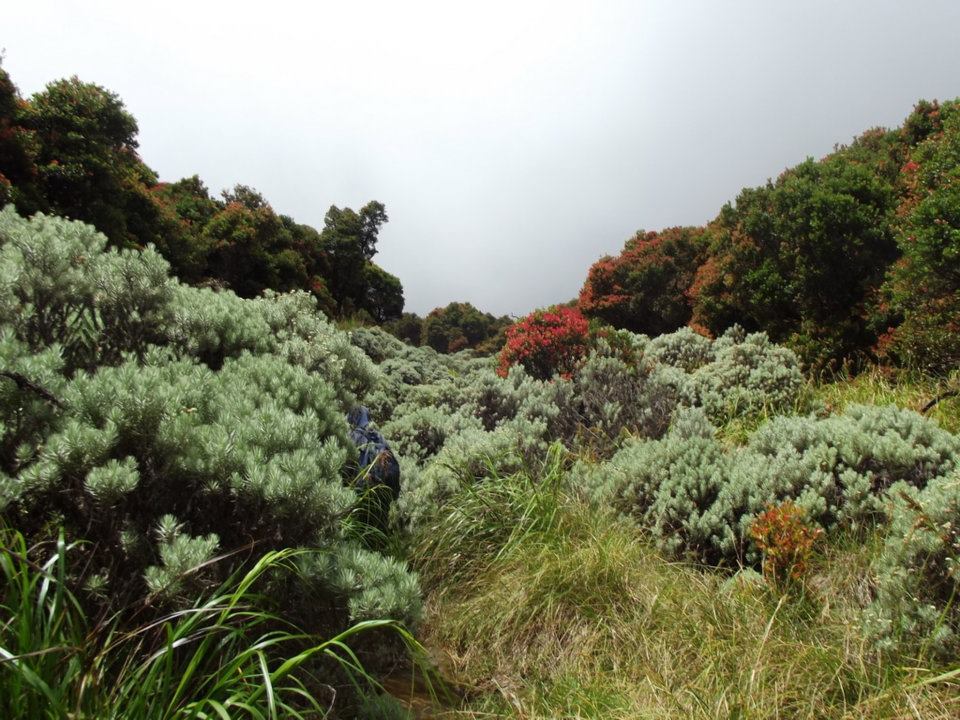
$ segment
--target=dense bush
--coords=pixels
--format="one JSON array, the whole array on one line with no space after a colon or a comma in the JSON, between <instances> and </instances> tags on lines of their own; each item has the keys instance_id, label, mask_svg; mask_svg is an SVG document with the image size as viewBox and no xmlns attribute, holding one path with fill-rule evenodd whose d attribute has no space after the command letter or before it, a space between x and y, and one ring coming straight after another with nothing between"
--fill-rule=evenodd
<instances>
[{"instance_id":1,"label":"dense bush","mask_svg":"<svg viewBox=\"0 0 960 720\"><path fill-rule=\"evenodd\" d=\"M886 359L937 373L947 372L960 364L960 199L960 103L953 101L941 105L929 104L918 106L912 127L924 129L915 134L921 140L901 170L908 192L900 211L903 217L897 238L904 258L894 268L887 284L892 322L903 319L882 338L881 349Z\"/></svg>"},{"instance_id":2,"label":"dense bush","mask_svg":"<svg viewBox=\"0 0 960 720\"><path fill-rule=\"evenodd\" d=\"M754 414L760 411L781 411L789 409L797 402L805 382L801 373L797 356L788 349L771 343L765 333L745 334L735 325L713 343L711 361L698 366L690 377L687 386L689 404L702 406L714 420L721 421L734 417ZM702 341L692 334L687 334L696 351L687 351L685 357L696 357L703 346Z\"/></svg>"},{"instance_id":3,"label":"dense bush","mask_svg":"<svg viewBox=\"0 0 960 720\"><path fill-rule=\"evenodd\" d=\"M443 446L447 439L467 429L480 427L480 423L473 417L432 406L424 406L415 408L383 425L383 431L400 454L414 459L421 463L431 456L436 455Z\"/></svg>"},{"instance_id":4,"label":"dense bush","mask_svg":"<svg viewBox=\"0 0 960 720\"><path fill-rule=\"evenodd\" d=\"M619 256L602 258L590 270L579 299L583 313L620 327L659 335L686 324L717 335L736 322L790 347L813 369L861 362L877 353L889 361L941 372L955 365L960 353L956 344L957 288L958 169L960 162L957 101L940 104L921 101L899 130L872 129L819 161L808 159L763 186L745 189L703 228L672 228L631 238Z\"/></svg>"},{"instance_id":5,"label":"dense bush","mask_svg":"<svg viewBox=\"0 0 960 720\"><path fill-rule=\"evenodd\" d=\"M770 506L792 500L815 525L829 531L845 528L853 531L882 522L887 492L896 481L920 488L951 473L960 464L960 440L919 415L892 407L853 406L843 415L819 419L812 417L777 417L757 430L743 447L728 449L714 438L713 429L700 407L677 414L669 432L660 440L629 442L605 464L578 464L572 480L597 502L610 503L652 532L659 545L670 555L732 565L759 560L748 540L750 526L756 516Z\"/></svg>"},{"instance_id":6,"label":"dense bush","mask_svg":"<svg viewBox=\"0 0 960 720\"><path fill-rule=\"evenodd\" d=\"M231 293L187 288L166 276L166 263L154 252L104 250L106 238L81 223L39 216L28 222L8 208L0 216L0 273L9 280L0 291L0 355L3 359L2 473L0 492L5 520L40 540L56 525L64 527L70 539L82 540L92 601L124 605L148 596L154 603L191 601L242 563L274 548L305 546L330 549L314 574L300 573L314 607L329 609L312 617L318 628L338 629L352 610L355 619L390 614L399 619L414 619L420 602L415 579L400 565L353 545L344 523L357 498L345 481L347 458L356 450L348 440L344 412L380 379L371 361L317 312L315 300L303 292L243 300ZM209 558L241 548L247 551L207 566Z\"/></svg>"},{"instance_id":7,"label":"dense bush","mask_svg":"<svg viewBox=\"0 0 960 720\"><path fill-rule=\"evenodd\" d=\"M400 317L390 320L382 324L383 329L404 342L416 347L421 345L423 319L415 313L403 312Z\"/></svg>"},{"instance_id":8,"label":"dense bush","mask_svg":"<svg viewBox=\"0 0 960 720\"><path fill-rule=\"evenodd\" d=\"M644 336L598 329L592 333L590 353L573 364L568 378L557 377L544 381L531 376L521 365L511 367L505 377L494 373L491 361L459 355L440 355L427 348L411 348L374 328L353 331L353 342L376 360L381 382L364 398L403 461L405 480L401 508L407 519L421 516L476 473L452 470L464 463L471 468L495 458L511 456L509 463L537 461L552 440L602 459L615 453L625 438L661 438L679 407L702 406L712 418L723 419L793 406L803 385L795 355L757 335L749 335L735 328L715 342L686 329L650 340ZM731 405L721 401L727 397L736 399Z\"/></svg>"},{"instance_id":9,"label":"dense bush","mask_svg":"<svg viewBox=\"0 0 960 720\"><path fill-rule=\"evenodd\" d=\"M16 469L59 421L60 412L58 406L49 400L62 394L66 381L63 375L63 360L60 347L56 345L38 352L31 352L28 346L19 340L9 327L0 325L0 370L4 371L0 379L0 471L14 473ZM0 495L0 511L6 504L5 493L14 486L7 485ZM33 388L42 388L50 397L45 397ZM33 387L17 381L18 377L28 380ZM0 484L10 482L9 478Z\"/></svg>"},{"instance_id":10,"label":"dense bush","mask_svg":"<svg viewBox=\"0 0 960 720\"><path fill-rule=\"evenodd\" d=\"M804 383L797 356L789 349L773 344L764 333L747 333L735 324L714 342L687 327L653 339L643 346L643 357L657 364L661 383L675 386L678 400L687 405L703 407L714 421L723 422L731 418L755 415L763 411L775 412L789 409L798 402Z\"/></svg>"},{"instance_id":11,"label":"dense bush","mask_svg":"<svg viewBox=\"0 0 960 720\"><path fill-rule=\"evenodd\" d=\"M884 274L897 255L891 224L894 201L892 186L866 166L848 162L841 153L819 163L809 160L784 173L775 183L740 193L735 206L726 206L712 227L714 261L723 269L711 278L700 276L695 301L694 320L715 332L723 330L733 318L749 327L765 330L776 342L789 341L809 365L820 365L868 347L874 341L863 319L862 309L882 282ZM717 271L704 266L703 274Z\"/></svg>"},{"instance_id":12,"label":"dense bush","mask_svg":"<svg viewBox=\"0 0 960 720\"><path fill-rule=\"evenodd\" d=\"M679 414L669 432L661 439L629 442L607 462L600 465L581 464L574 469L573 482L601 504L609 504L650 531L657 545L670 556L694 558L703 561L717 562L719 558L716 548L718 537L724 526L723 520L715 516L713 509L718 495L729 474L729 458L724 454L722 446L714 440L713 429L700 409L692 409Z\"/></svg>"},{"instance_id":13,"label":"dense bush","mask_svg":"<svg viewBox=\"0 0 960 720\"><path fill-rule=\"evenodd\" d=\"M567 377L571 375L577 362L585 355L588 347L589 324L576 308L557 307L550 309L536 311L506 330L507 343L499 355L498 372L504 377L511 366L520 365L536 379L547 380L557 374Z\"/></svg>"},{"instance_id":14,"label":"dense bush","mask_svg":"<svg viewBox=\"0 0 960 720\"><path fill-rule=\"evenodd\" d=\"M601 351L593 351L578 368L570 380L544 388L545 394L559 410L549 424L552 436L571 442L578 437L601 453L609 452L624 433L657 438L664 433L680 398L681 391L676 382L677 375L671 369L643 359L631 363L618 356L605 354Z\"/></svg>"},{"instance_id":15,"label":"dense bush","mask_svg":"<svg viewBox=\"0 0 960 720\"><path fill-rule=\"evenodd\" d=\"M687 323L691 316L691 306L687 294L706 249L705 234L702 228L684 228L676 227L657 232L641 232L627 241L620 256L603 258L591 267L578 301L579 308L587 317L599 319L615 327L652 335L672 332Z\"/></svg>"},{"instance_id":16,"label":"dense bush","mask_svg":"<svg viewBox=\"0 0 960 720\"><path fill-rule=\"evenodd\" d=\"M915 651L924 648L943 658L955 658L960 650L960 473L934 479L922 490L906 484L897 484L892 489L891 523L884 549L875 566L878 582L877 597L867 613L868 625L884 647L904 646Z\"/></svg>"},{"instance_id":17,"label":"dense bush","mask_svg":"<svg viewBox=\"0 0 960 720\"><path fill-rule=\"evenodd\" d=\"M822 419L778 417L761 427L749 440L746 449L744 478L755 475L748 483L766 488L764 492L774 497L747 501L750 509L759 507L758 503L786 497L808 497L803 503L813 519L828 528L840 523L855 527L874 522L882 516L884 494L894 482L901 481L921 488L934 478L949 474L960 461L960 440L917 414L891 406L853 406L843 414ZM764 483L762 474L771 478ZM788 480L795 476L799 482Z\"/></svg>"},{"instance_id":18,"label":"dense bush","mask_svg":"<svg viewBox=\"0 0 960 720\"><path fill-rule=\"evenodd\" d=\"M61 346L68 371L105 362L116 362L124 352L143 353L148 344L161 341L163 333L171 318L171 301L175 286L167 274L169 265L155 251L105 250L106 238L88 225L40 215L24 222L10 205L0 212L0 323L14 330L19 338L35 351L57 344Z\"/></svg>"},{"instance_id":19,"label":"dense bush","mask_svg":"<svg viewBox=\"0 0 960 720\"><path fill-rule=\"evenodd\" d=\"M660 335L652 339L646 348L647 355L658 362L679 368L687 373L692 373L714 359L713 344L709 338L686 327L671 333Z\"/></svg>"}]
</instances>

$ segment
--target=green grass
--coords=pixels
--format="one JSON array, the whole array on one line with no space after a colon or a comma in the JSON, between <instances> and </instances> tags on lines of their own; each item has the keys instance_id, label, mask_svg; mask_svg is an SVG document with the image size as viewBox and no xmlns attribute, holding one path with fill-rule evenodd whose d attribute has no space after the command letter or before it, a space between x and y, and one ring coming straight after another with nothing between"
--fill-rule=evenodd
<instances>
[{"instance_id":1,"label":"green grass","mask_svg":"<svg viewBox=\"0 0 960 720\"><path fill-rule=\"evenodd\" d=\"M294 557L302 551L269 552L244 572L235 575L213 594L192 606L130 628L116 618L92 618L70 588L69 558L73 548L61 540L52 547L29 548L21 534L5 529L0 538L0 718L52 718L77 720L207 718L327 718L336 699L336 688L329 683L331 667L362 691L379 687L367 674L349 644L357 634L383 629L399 635L415 654L420 647L405 629L389 620L362 622L325 641L304 633L270 613L254 589L268 573L295 572Z\"/></svg>"},{"instance_id":2,"label":"green grass","mask_svg":"<svg viewBox=\"0 0 960 720\"><path fill-rule=\"evenodd\" d=\"M960 685L957 674L915 658L898 662L878 656L861 634L858 611L870 591L869 565L879 543L841 539L822 549L813 566L806 595L779 596L749 573L733 580L714 570L664 561L636 528L584 504L564 490L560 465L549 465L539 477L520 475L479 484L453 500L419 535L413 558L429 589L424 643L444 657L452 683L471 689L460 712L464 717L731 718L954 718L960 716Z\"/></svg>"},{"instance_id":3,"label":"green grass","mask_svg":"<svg viewBox=\"0 0 960 720\"><path fill-rule=\"evenodd\" d=\"M916 373L901 371L895 375L878 367L854 376L840 376L824 379L821 383L811 384L809 394L813 402L822 406L827 412L838 413L851 404L883 405L894 404L920 413L928 402L946 392L960 389L960 370L947 377L938 379ZM954 433L960 433L960 395L943 399L925 414L936 421L945 429Z\"/></svg>"},{"instance_id":4,"label":"green grass","mask_svg":"<svg viewBox=\"0 0 960 720\"><path fill-rule=\"evenodd\" d=\"M855 375L840 374L824 376L818 380L809 380L792 407L775 410L763 409L758 412L743 414L733 405L728 409L727 419L719 428L718 438L733 445L743 444L756 429L777 415L838 414L851 404L882 405L893 404L919 413L932 400L950 391L960 390L960 370L945 378L934 378L920 373L901 370L895 372L877 366ZM923 414L939 423L942 428L954 433L960 433L960 395L944 398Z\"/></svg>"}]
</instances>

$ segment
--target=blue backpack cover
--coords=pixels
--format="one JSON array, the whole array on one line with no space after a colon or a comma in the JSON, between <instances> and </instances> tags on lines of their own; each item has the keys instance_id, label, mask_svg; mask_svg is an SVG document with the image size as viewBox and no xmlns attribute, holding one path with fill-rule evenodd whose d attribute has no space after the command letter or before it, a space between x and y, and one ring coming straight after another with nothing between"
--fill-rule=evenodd
<instances>
[{"instance_id":1,"label":"blue backpack cover","mask_svg":"<svg viewBox=\"0 0 960 720\"><path fill-rule=\"evenodd\" d=\"M359 406L348 412L347 419L350 429L350 438L360 451L356 469L358 475L355 487L361 494L370 489L379 486L385 486L389 488L395 500L400 494L400 470L399 465L389 445L381 433L375 429L370 420L369 409L364 406Z\"/></svg>"}]
</instances>

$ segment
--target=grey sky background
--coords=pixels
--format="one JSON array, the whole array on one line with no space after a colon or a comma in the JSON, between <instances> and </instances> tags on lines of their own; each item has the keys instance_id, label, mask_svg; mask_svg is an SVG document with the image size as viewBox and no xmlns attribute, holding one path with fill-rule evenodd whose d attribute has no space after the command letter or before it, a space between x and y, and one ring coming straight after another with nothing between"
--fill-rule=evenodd
<instances>
[{"instance_id":1,"label":"grey sky background","mask_svg":"<svg viewBox=\"0 0 960 720\"><path fill-rule=\"evenodd\" d=\"M32 0L4 7L0 46L7 50L4 65L26 96L55 79L75 74L117 92L140 123L140 155L166 181L197 173L215 193L240 181L261 190L277 211L320 228L329 204L358 207L373 198L384 202L391 220L382 232L376 261L403 281L408 310L420 312L461 299L496 314L518 314L576 296L592 261L619 250L634 230L704 223L744 186L758 185L808 156L820 157L869 127L899 125L917 100L960 97L960 0L932 0L678 0L658 2L458 1L224 2L165 0L161 3Z\"/></svg>"}]
</instances>

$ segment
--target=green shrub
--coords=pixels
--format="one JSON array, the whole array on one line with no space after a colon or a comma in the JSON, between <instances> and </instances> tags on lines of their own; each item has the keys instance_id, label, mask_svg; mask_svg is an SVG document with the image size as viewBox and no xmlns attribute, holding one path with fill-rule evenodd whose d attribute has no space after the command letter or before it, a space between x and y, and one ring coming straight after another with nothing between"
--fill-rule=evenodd
<instances>
[{"instance_id":1,"label":"green shrub","mask_svg":"<svg viewBox=\"0 0 960 720\"><path fill-rule=\"evenodd\" d=\"M402 356L409 347L403 342L381 328L375 327L359 327L350 332L351 342L360 349L374 362L379 364L388 359Z\"/></svg>"},{"instance_id":2,"label":"green shrub","mask_svg":"<svg viewBox=\"0 0 960 720\"><path fill-rule=\"evenodd\" d=\"M467 382L460 387L458 406L468 407L486 431L491 431L520 415L542 416L538 400L544 393L543 383L535 380L520 367L512 367L506 377L499 377L491 366L472 374ZM549 410L544 411L552 415Z\"/></svg>"},{"instance_id":3,"label":"green shrub","mask_svg":"<svg viewBox=\"0 0 960 720\"><path fill-rule=\"evenodd\" d=\"M877 578L877 596L865 615L867 627L883 647L931 654L943 659L955 659L960 651L960 472L950 476L934 478L923 490L900 482L891 488L891 522L884 548L874 567Z\"/></svg>"},{"instance_id":4,"label":"green shrub","mask_svg":"<svg viewBox=\"0 0 960 720\"><path fill-rule=\"evenodd\" d=\"M900 171L906 190L900 209L901 219L898 225L898 243L903 256L888 275L886 288L892 316L879 328L887 332L881 337L880 350L886 360L937 374L945 374L955 369L960 361L960 231L960 102L955 100L941 104L919 103L912 117L926 127L926 131L915 135L915 147Z\"/></svg>"},{"instance_id":5,"label":"green shrub","mask_svg":"<svg viewBox=\"0 0 960 720\"><path fill-rule=\"evenodd\" d=\"M61 394L66 381L62 374L64 365L60 345L55 345L34 353L16 337L11 328L0 325L0 369L6 374L0 377L0 469L11 473L30 460L48 432L58 424L60 413L57 404L24 384L17 378L23 378L56 397ZM3 494L0 492L0 509L3 508Z\"/></svg>"},{"instance_id":6,"label":"green shrub","mask_svg":"<svg viewBox=\"0 0 960 720\"><path fill-rule=\"evenodd\" d=\"M47 537L52 527L63 526L70 540L86 540L82 552L92 581L89 601L117 608L145 599L155 606L189 604L239 567L274 549L323 546L335 560L317 569L327 574L298 577L313 590L306 602L328 609L311 617L317 629L340 631L352 612L414 620L420 603L415 576L373 552L358 551L343 523L358 500L348 485L347 458L357 451L348 438L344 412L381 379L373 363L317 311L315 299L302 292L243 300L230 293L184 287L166 275L166 264L152 251L105 251L103 237L85 225L41 216L27 221L8 210L0 214L0 273L14 281L0 289L0 397L5 401L0 416L0 497L6 518L35 541ZM358 579L349 585L339 579L348 572ZM221 563L208 563L216 555L227 556ZM47 273L61 274L55 283Z\"/></svg>"},{"instance_id":7,"label":"green shrub","mask_svg":"<svg viewBox=\"0 0 960 720\"><path fill-rule=\"evenodd\" d=\"M765 508L788 500L796 504L815 525L831 532L841 528L854 531L883 522L886 492L896 481L920 488L954 471L960 464L960 439L918 415L895 407L851 406L844 415L819 419L811 417L778 417L757 429L744 447L726 448L717 441L702 407L678 411L669 431L661 440L629 442L606 463L599 464L579 463L571 479L599 504L609 503L651 532L661 549L674 557L691 557L701 561L733 565L759 562L759 555L748 541L750 524Z\"/></svg>"}]
</instances>

